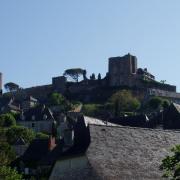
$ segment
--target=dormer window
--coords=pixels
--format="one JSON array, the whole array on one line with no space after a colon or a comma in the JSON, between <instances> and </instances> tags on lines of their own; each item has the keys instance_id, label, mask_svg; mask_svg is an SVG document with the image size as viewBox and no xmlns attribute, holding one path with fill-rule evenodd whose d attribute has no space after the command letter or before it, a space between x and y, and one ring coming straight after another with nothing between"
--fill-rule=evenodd
<instances>
[{"instance_id":1,"label":"dormer window","mask_svg":"<svg viewBox=\"0 0 180 180\"><path fill-rule=\"evenodd\" d=\"M34 122L35 118L35 115L32 115L32 119Z\"/></svg>"},{"instance_id":2,"label":"dormer window","mask_svg":"<svg viewBox=\"0 0 180 180\"><path fill-rule=\"evenodd\" d=\"M21 115L21 120L25 121L23 120L25 120L25 116L23 115Z\"/></svg>"},{"instance_id":3,"label":"dormer window","mask_svg":"<svg viewBox=\"0 0 180 180\"><path fill-rule=\"evenodd\" d=\"M47 115L45 113L43 116L43 120L47 120Z\"/></svg>"}]
</instances>

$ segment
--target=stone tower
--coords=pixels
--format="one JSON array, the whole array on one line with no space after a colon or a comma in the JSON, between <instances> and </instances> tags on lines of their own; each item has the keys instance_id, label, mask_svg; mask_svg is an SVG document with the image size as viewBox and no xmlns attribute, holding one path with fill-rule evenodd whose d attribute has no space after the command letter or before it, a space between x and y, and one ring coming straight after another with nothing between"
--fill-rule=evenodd
<instances>
[{"instance_id":1,"label":"stone tower","mask_svg":"<svg viewBox=\"0 0 180 180\"><path fill-rule=\"evenodd\" d=\"M135 82L134 83L136 73L137 71L137 59L136 57L129 54L126 55L122 57L113 57L109 58L109 85L112 86L133 86Z\"/></svg>"},{"instance_id":2,"label":"stone tower","mask_svg":"<svg viewBox=\"0 0 180 180\"><path fill-rule=\"evenodd\" d=\"M0 71L0 95L2 95L2 87L3 89L2 85L3 87L2 83L3 85L2 78L3 75Z\"/></svg>"}]
</instances>

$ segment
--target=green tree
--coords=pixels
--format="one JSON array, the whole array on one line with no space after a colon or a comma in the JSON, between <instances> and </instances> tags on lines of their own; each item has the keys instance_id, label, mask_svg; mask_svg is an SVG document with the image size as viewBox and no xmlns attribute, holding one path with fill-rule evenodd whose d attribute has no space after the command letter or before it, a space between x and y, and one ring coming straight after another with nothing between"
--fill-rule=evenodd
<instances>
[{"instance_id":1,"label":"green tree","mask_svg":"<svg viewBox=\"0 0 180 180\"><path fill-rule=\"evenodd\" d=\"M65 99L64 96L63 96L59 93L52 93L50 97L50 104L55 105L61 105L65 103Z\"/></svg>"},{"instance_id":2,"label":"green tree","mask_svg":"<svg viewBox=\"0 0 180 180\"><path fill-rule=\"evenodd\" d=\"M3 127L8 127L16 125L16 121L14 117L11 113L8 113L0 115L0 126Z\"/></svg>"},{"instance_id":3,"label":"green tree","mask_svg":"<svg viewBox=\"0 0 180 180\"><path fill-rule=\"evenodd\" d=\"M152 98L148 101L148 105L151 109L155 110L161 107L162 105L162 98L158 97L154 97Z\"/></svg>"},{"instance_id":4,"label":"green tree","mask_svg":"<svg viewBox=\"0 0 180 180\"><path fill-rule=\"evenodd\" d=\"M101 80L101 74L99 72L98 76L98 80Z\"/></svg>"},{"instance_id":5,"label":"green tree","mask_svg":"<svg viewBox=\"0 0 180 180\"><path fill-rule=\"evenodd\" d=\"M33 130L26 128L22 126L13 126L9 128L6 133L6 137L9 144L14 144L17 140L20 137L24 139L25 141L25 142L29 143L35 138L35 134Z\"/></svg>"},{"instance_id":6,"label":"green tree","mask_svg":"<svg viewBox=\"0 0 180 180\"><path fill-rule=\"evenodd\" d=\"M0 168L0 179L3 180L22 180L23 179L21 174L19 174L16 170L11 168L12 167L2 166Z\"/></svg>"},{"instance_id":7,"label":"green tree","mask_svg":"<svg viewBox=\"0 0 180 180\"><path fill-rule=\"evenodd\" d=\"M163 99L162 105L163 109L167 109L170 105L170 104L169 100L165 99L164 101Z\"/></svg>"},{"instance_id":8,"label":"green tree","mask_svg":"<svg viewBox=\"0 0 180 180\"><path fill-rule=\"evenodd\" d=\"M170 178L168 179L176 180L180 179L180 145L177 145L175 146L171 149L172 155L169 155L165 157L162 161L160 168L160 169L164 171L163 177Z\"/></svg>"},{"instance_id":9,"label":"green tree","mask_svg":"<svg viewBox=\"0 0 180 180\"><path fill-rule=\"evenodd\" d=\"M130 111L135 111L140 107L140 103L137 98L133 97L133 96L131 92L126 90L121 90L123 91L119 91L112 95L109 101L111 103L113 110L115 114L115 116L119 115L121 112Z\"/></svg>"},{"instance_id":10,"label":"green tree","mask_svg":"<svg viewBox=\"0 0 180 180\"><path fill-rule=\"evenodd\" d=\"M157 110L161 108L166 109L168 106L169 108L170 103L169 100L161 98L162 97L152 97L147 103L147 105L150 109L155 110Z\"/></svg>"},{"instance_id":11,"label":"green tree","mask_svg":"<svg viewBox=\"0 0 180 180\"><path fill-rule=\"evenodd\" d=\"M72 68L74 69L69 69L65 70L64 74L64 76L69 77L70 77L76 82L78 82L79 77L83 75L84 73L86 71L80 68Z\"/></svg>"},{"instance_id":12,"label":"green tree","mask_svg":"<svg viewBox=\"0 0 180 180\"><path fill-rule=\"evenodd\" d=\"M90 80L95 80L96 78L94 73L92 73L91 77L90 75Z\"/></svg>"},{"instance_id":13,"label":"green tree","mask_svg":"<svg viewBox=\"0 0 180 180\"><path fill-rule=\"evenodd\" d=\"M19 85L12 82L8 82L10 83L6 83L4 86L5 89L10 92L17 91L19 89Z\"/></svg>"},{"instance_id":14,"label":"green tree","mask_svg":"<svg viewBox=\"0 0 180 180\"><path fill-rule=\"evenodd\" d=\"M51 105L55 105L59 106L61 110L66 112L67 111L68 111L72 109L72 105L65 97L58 93L52 93L50 97L49 101Z\"/></svg>"},{"instance_id":15,"label":"green tree","mask_svg":"<svg viewBox=\"0 0 180 180\"><path fill-rule=\"evenodd\" d=\"M15 159L16 156L14 151L10 145L6 142L1 142L0 145L0 166L4 165L8 165L11 161Z\"/></svg>"},{"instance_id":16,"label":"green tree","mask_svg":"<svg viewBox=\"0 0 180 180\"><path fill-rule=\"evenodd\" d=\"M92 116L92 117L97 115L97 114L101 107L101 105L97 104L84 104L82 108L82 111L84 115L88 116Z\"/></svg>"}]
</instances>

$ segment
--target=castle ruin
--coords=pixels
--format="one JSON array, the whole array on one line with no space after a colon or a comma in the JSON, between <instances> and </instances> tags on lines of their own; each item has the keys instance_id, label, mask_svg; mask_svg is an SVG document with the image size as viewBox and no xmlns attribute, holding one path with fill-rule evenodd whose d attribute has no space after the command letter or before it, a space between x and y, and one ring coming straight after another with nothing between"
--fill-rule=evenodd
<instances>
[{"instance_id":1,"label":"castle ruin","mask_svg":"<svg viewBox=\"0 0 180 180\"><path fill-rule=\"evenodd\" d=\"M68 82L64 76L52 77L52 84L42 86L38 86L24 89L17 90L16 96L22 97L29 96L33 96L38 99L44 99L53 92L58 92L64 94L70 93L75 95L79 94L84 96L83 97L87 96L94 90L95 92L97 88L102 90L105 88L111 89L116 88L120 88L120 89L124 88L135 89L140 93L138 94L144 94L144 97L159 96L167 98L177 103L180 103L180 93L176 93L176 86L171 85L167 84L161 83L155 80L155 76L148 72L146 68L138 68L138 61L136 57L128 53L127 55L120 57L113 57L109 58L108 72L104 78L100 79L90 79L86 78L80 82ZM2 73L0 73L0 89L2 89Z\"/></svg>"}]
</instances>

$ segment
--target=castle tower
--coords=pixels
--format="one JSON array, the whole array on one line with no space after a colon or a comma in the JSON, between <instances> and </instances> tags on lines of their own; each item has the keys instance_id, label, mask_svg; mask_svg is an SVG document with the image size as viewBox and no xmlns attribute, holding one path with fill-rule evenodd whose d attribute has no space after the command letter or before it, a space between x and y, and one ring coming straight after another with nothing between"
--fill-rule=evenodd
<instances>
[{"instance_id":1,"label":"castle tower","mask_svg":"<svg viewBox=\"0 0 180 180\"><path fill-rule=\"evenodd\" d=\"M128 54L122 57L113 57L109 58L109 85L112 86L133 86L133 76L134 78L137 71L137 59L136 57L129 54Z\"/></svg>"},{"instance_id":2,"label":"castle tower","mask_svg":"<svg viewBox=\"0 0 180 180\"><path fill-rule=\"evenodd\" d=\"M3 81L2 83L2 77L3 75L0 71L0 96L2 94L2 90L3 86L2 88L3 84L2 86Z\"/></svg>"}]
</instances>

